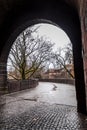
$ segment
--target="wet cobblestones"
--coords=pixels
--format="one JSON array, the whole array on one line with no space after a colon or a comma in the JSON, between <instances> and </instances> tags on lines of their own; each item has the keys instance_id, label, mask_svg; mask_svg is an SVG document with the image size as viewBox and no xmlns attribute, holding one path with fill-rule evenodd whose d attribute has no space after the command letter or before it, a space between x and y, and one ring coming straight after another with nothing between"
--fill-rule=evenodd
<instances>
[{"instance_id":1,"label":"wet cobblestones","mask_svg":"<svg viewBox=\"0 0 87 130\"><path fill-rule=\"evenodd\" d=\"M56 90L54 91L53 92L54 84L44 83L45 84L40 83L38 87L33 89L20 92L12 94L2 97L3 98L2 102L0 106L0 130L87 130L87 116L77 113L76 102L75 96L75 92L73 86L67 86L62 84L56 84ZM63 105L59 105L61 102ZM75 106L71 106L72 103ZM66 104L71 104L69 105L65 105Z\"/></svg>"},{"instance_id":2,"label":"wet cobblestones","mask_svg":"<svg viewBox=\"0 0 87 130\"><path fill-rule=\"evenodd\" d=\"M16 113L18 114L12 113L11 112L15 110L11 110L8 103L8 112L10 108L10 111L8 115L8 113L4 116L5 113L0 112L0 117L3 117L0 120L0 130L87 130L87 116L85 116L76 112L76 107L74 107L63 105L52 104L42 103L37 103L30 107L26 107L26 109L22 112ZM22 105L29 105L29 102L26 102ZM22 107L21 105L22 109L24 109L23 106ZM22 103L21 101L20 103ZM4 112L6 112L5 110Z\"/></svg>"}]
</instances>

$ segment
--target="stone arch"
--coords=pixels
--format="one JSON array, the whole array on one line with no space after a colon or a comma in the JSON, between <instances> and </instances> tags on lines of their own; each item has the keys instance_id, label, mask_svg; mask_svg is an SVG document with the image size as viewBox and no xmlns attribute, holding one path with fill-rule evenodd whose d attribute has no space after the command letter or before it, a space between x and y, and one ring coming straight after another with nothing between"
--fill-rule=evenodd
<instances>
[{"instance_id":1,"label":"stone arch","mask_svg":"<svg viewBox=\"0 0 87 130\"><path fill-rule=\"evenodd\" d=\"M56 0L48 2L49 1L45 2L41 1L41 3L39 0L33 4L32 0L31 2L30 9L27 1L23 1L23 5L20 4L20 2L18 7L18 3L14 4L14 8L12 5L12 7L7 13L0 32L1 38L2 44L1 42L0 53L0 86L2 87L6 86L6 82L7 76L6 67L7 57L10 50L12 44L15 39L19 34L22 31L26 28L35 23L41 23L43 20L43 22L52 24L54 23L62 28L69 37L73 45L74 64L75 76L75 83L76 89L77 103L78 111L85 113L86 111L86 100L85 91L84 74L83 67L82 50L81 31L80 22L77 10L73 7L69 5L64 1L60 0L57 2ZM16 7L16 11L15 9Z\"/></svg>"}]
</instances>

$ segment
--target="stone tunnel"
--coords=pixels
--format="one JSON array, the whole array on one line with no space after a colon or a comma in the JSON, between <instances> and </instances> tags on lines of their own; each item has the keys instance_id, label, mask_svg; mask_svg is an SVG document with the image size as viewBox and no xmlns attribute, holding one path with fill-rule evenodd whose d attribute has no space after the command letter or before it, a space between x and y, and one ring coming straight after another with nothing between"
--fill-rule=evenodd
<instances>
[{"instance_id":1,"label":"stone tunnel","mask_svg":"<svg viewBox=\"0 0 87 130\"><path fill-rule=\"evenodd\" d=\"M75 78L76 95L77 99L77 108L79 112L86 113L87 111L87 44L87 0L51 0L53 1L47 0L48 1L40 0L35 0L37 1L29 0L0 0L0 89L8 87L7 86L7 60L9 53L10 50L13 43L17 37L23 30L32 25L39 23L47 23L56 25L63 29L69 37L72 43L73 47L74 64Z\"/></svg>"}]
</instances>

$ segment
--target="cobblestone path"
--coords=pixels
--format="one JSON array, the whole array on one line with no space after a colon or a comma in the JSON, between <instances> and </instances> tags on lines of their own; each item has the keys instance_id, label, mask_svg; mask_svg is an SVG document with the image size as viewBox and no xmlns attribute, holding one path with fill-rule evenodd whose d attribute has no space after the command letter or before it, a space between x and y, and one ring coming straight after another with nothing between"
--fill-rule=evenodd
<instances>
[{"instance_id":1,"label":"cobblestone path","mask_svg":"<svg viewBox=\"0 0 87 130\"><path fill-rule=\"evenodd\" d=\"M4 111L2 109L2 112L0 114L1 119L0 120L0 130L87 130L87 117L83 115L76 112L76 107L74 107L63 105L52 104L40 103L37 104L37 103L34 104L30 107L27 105L32 104L27 101L24 101L22 105L21 103L23 102L19 101L19 105L17 106L18 105L14 103L14 104L9 104L7 105L8 109ZM26 109L24 108L26 105ZM15 105L16 105L16 109L15 106ZM4 115L5 114L7 115Z\"/></svg>"},{"instance_id":2,"label":"cobblestone path","mask_svg":"<svg viewBox=\"0 0 87 130\"><path fill-rule=\"evenodd\" d=\"M51 104L50 100L47 102L43 100L39 100L35 98L29 98L31 97L27 95L30 94L31 96L30 92L25 91L25 92L23 92L6 96L7 100L6 103L0 106L0 130L87 130L87 116L83 115L79 113L77 113L77 109L76 106L62 105L60 105L55 102L52 102ZM31 94L34 96L36 95ZM24 95L23 97L23 93Z\"/></svg>"}]
</instances>

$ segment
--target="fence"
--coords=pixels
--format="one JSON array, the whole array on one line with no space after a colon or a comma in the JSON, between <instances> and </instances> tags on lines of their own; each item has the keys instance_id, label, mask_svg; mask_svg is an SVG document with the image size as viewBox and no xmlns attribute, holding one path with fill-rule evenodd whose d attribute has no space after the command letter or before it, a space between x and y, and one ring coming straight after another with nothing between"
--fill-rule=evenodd
<instances>
[{"instance_id":1,"label":"fence","mask_svg":"<svg viewBox=\"0 0 87 130\"><path fill-rule=\"evenodd\" d=\"M27 89L36 87L38 84L38 82L40 81L43 82L50 82L59 83L70 84L75 85L75 80L73 79L69 79L62 78L58 79L39 79L40 80L38 81L38 79L21 80L19 81L12 80L8 80L8 93L15 92Z\"/></svg>"},{"instance_id":2,"label":"fence","mask_svg":"<svg viewBox=\"0 0 87 130\"><path fill-rule=\"evenodd\" d=\"M8 93L15 92L27 89L36 87L38 84L38 80L36 79L31 79L27 80L22 80L18 81L14 80L8 80Z\"/></svg>"},{"instance_id":3,"label":"fence","mask_svg":"<svg viewBox=\"0 0 87 130\"><path fill-rule=\"evenodd\" d=\"M61 83L68 84L75 85L75 80L73 79L61 78L57 78L59 79L39 79L39 81L44 82L48 82Z\"/></svg>"}]
</instances>

